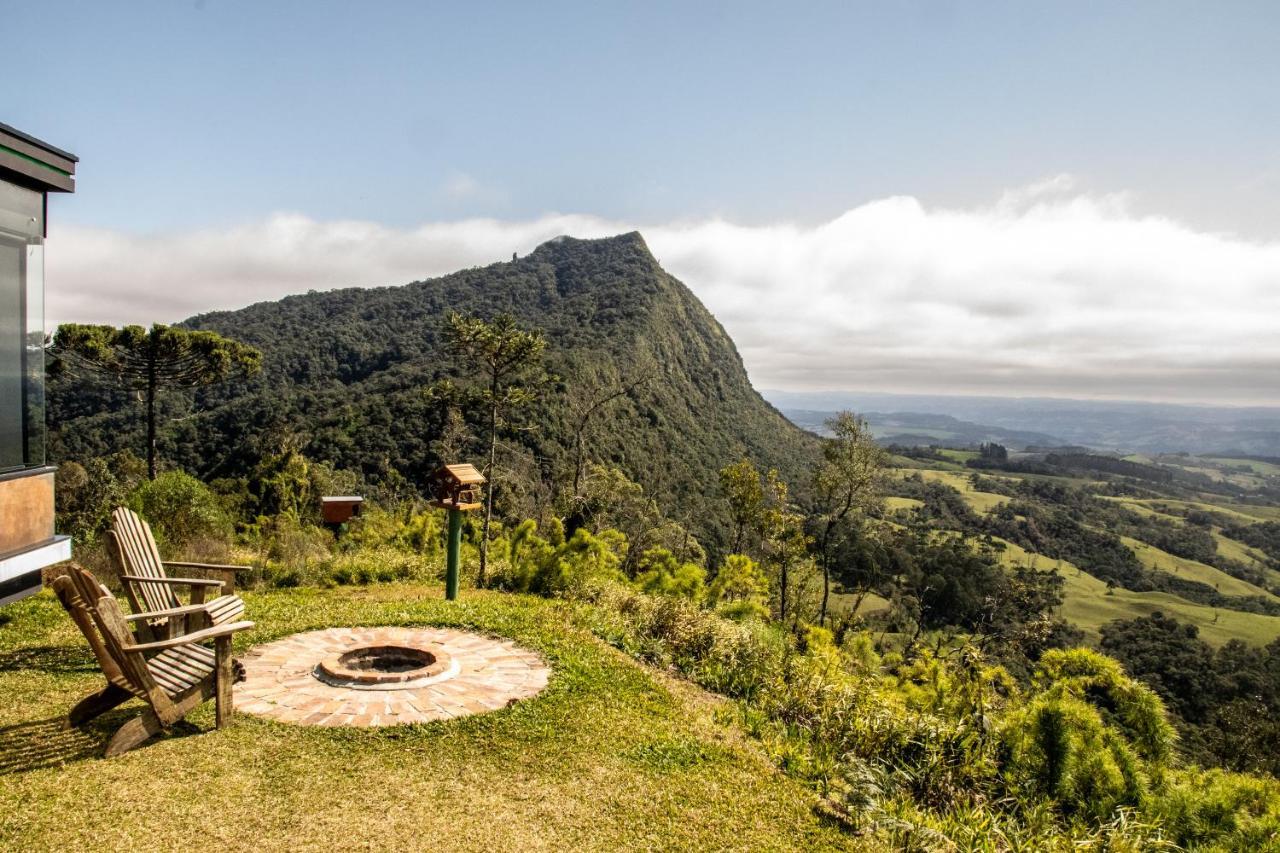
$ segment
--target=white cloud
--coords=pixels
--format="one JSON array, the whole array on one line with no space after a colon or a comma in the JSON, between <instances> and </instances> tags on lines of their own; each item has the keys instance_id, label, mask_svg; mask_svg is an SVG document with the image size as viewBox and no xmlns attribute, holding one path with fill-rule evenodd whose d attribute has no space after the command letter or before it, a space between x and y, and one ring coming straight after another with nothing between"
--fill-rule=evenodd
<instances>
[{"instance_id":1,"label":"white cloud","mask_svg":"<svg viewBox=\"0 0 1280 853\"><path fill-rule=\"evenodd\" d=\"M926 208L910 196L876 200L816 226L785 224L750 226L715 220L649 225L554 214L524 223L474 219L399 230L368 222L320 222L289 213L233 229L144 236L73 227L53 227L47 256L49 320L124 322L173 321L201 311L240 306L310 289L404 283L510 257L560 233L592 238L639 228L665 267L692 288L733 335L757 386L787 388L1091 396L1280 403L1280 243L1262 244L1192 229L1169 219L1134 215L1123 194L1085 195L1068 175L1005 194L991 207L960 210Z\"/></svg>"},{"instance_id":2,"label":"white cloud","mask_svg":"<svg viewBox=\"0 0 1280 853\"><path fill-rule=\"evenodd\" d=\"M505 204L507 200L506 194L497 188L486 184L466 172L453 172L446 178L439 191L443 200L451 204L461 205L471 203L477 203L491 206Z\"/></svg>"}]
</instances>

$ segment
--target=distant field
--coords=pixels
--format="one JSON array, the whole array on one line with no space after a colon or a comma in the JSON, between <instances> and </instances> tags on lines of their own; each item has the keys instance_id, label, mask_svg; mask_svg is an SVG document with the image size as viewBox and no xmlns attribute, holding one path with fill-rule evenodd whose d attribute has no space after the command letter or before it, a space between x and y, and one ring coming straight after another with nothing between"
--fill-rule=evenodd
<instances>
[{"instance_id":1,"label":"distant field","mask_svg":"<svg viewBox=\"0 0 1280 853\"><path fill-rule=\"evenodd\" d=\"M1262 520L1280 520L1280 507L1257 506L1233 503L1216 504L1203 501L1189 501L1167 498L1144 499L1120 498L1123 503L1139 505L1158 510L1159 506L1199 509L1208 512L1216 512L1233 517L1242 522L1252 523Z\"/></svg>"},{"instance_id":2,"label":"distant field","mask_svg":"<svg viewBox=\"0 0 1280 853\"><path fill-rule=\"evenodd\" d=\"M1117 588L1108 595L1106 584L1067 561L1061 561L1030 553L1016 544L1004 541L1003 561L1010 566L1029 566L1042 570L1058 568L1064 579L1064 602L1059 611L1060 617L1080 628L1093 640L1099 639L1100 626L1117 619L1133 619L1159 611L1197 626L1203 639L1216 647L1236 638L1252 645L1265 645L1280 636L1280 617L1234 611L1192 603L1172 594L1156 592L1139 593Z\"/></svg>"},{"instance_id":3,"label":"distant field","mask_svg":"<svg viewBox=\"0 0 1280 853\"><path fill-rule=\"evenodd\" d=\"M1271 593L1245 581L1236 578L1216 568L1197 561L1179 557L1130 537L1121 537L1122 541L1129 547L1146 567L1165 571L1175 575L1212 586L1224 595L1233 596L1261 596L1276 599Z\"/></svg>"},{"instance_id":4,"label":"distant field","mask_svg":"<svg viewBox=\"0 0 1280 853\"><path fill-rule=\"evenodd\" d=\"M1280 465L1256 460L1234 459L1222 457L1201 457L1221 465L1232 467L1245 467L1257 474L1264 476L1280 476Z\"/></svg>"},{"instance_id":5,"label":"distant field","mask_svg":"<svg viewBox=\"0 0 1280 853\"><path fill-rule=\"evenodd\" d=\"M957 462L964 463L979 456L978 451L953 449L940 449L938 452L942 455Z\"/></svg>"},{"instance_id":6,"label":"distant field","mask_svg":"<svg viewBox=\"0 0 1280 853\"><path fill-rule=\"evenodd\" d=\"M1109 594L1105 583L1067 561L1053 560L1006 542L1001 560L1008 566L1032 566L1042 571L1057 568L1064 578L1064 601L1058 615L1083 630L1091 640L1098 641L1100 628L1111 620L1138 618L1159 611L1196 626L1202 638L1216 646L1235 639L1254 645L1265 645L1280 636L1280 617L1234 611L1191 602L1174 594L1159 592L1134 592L1115 587ZM1211 497L1201 501L1173 498L1141 498L1101 496L1143 516L1185 525L1187 521L1179 514L1193 508L1224 515L1239 523L1251 524L1270 519L1280 520L1280 507L1254 506ZM975 490L971 484L972 471L958 467L973 451L943 450L946 461L921 462L894 456L894 477L903 478L916 474L928 481L942 483L956 490L975 512L986 513L1010 500L1004 495ZM1278 597L1260 587L1236 578L1212 566L1178 557L1136 539L1121 537L1144 565L1208 585L1225 595ZM1222 535L1220 529L1212 530L1220 554L1248 565L1265 562L1265 554ZM1101 481L1078 477L982 472L983 476L1014 480L1048 481L1085 489L1102 485ZM890 510L917 506L921 502L896 495L885 502ZM1187 459L1209 475L1218 460ZM1160 460L1143 454L1134 454L1130 461L1160 464ZM1280 573L1267 569L1269 582L1280 583Z\"/></svg>"},{"instance_id":7,"label":"distant field","mask_svg":"<svg viewBox=\"0 0 1280 853\"><path fill-rule=\"evenodd\" d=\"M897 476L902 477L917 473L927 481L943 483L957 490L969 506L976 512L985 513L1007 502L1009 498L1003 495L975 490L970 481L970 474L966 473L930 469L924 470L898 471Z\"/></svg>"},{"instance_id":8,"label":"distant field","mask_svg":"<svg viewBox=\"0 0 1280 853\"><path fill-rule=\"evenodd\" d=\"M902 509L914 509L924 506L923 502L917 499L913 498L895 496L885 498L886 508L891 511Z\"/></svg>"},{"instance_id":9,"label":"distant field","mask_svg":"<svg viewBox=\"0 0 1280 853\"><path fill-rule=\"evenodd\" d=\"M1171 521L1181 525L1185 520L1180 516L1172 515L1158 511L1136 499L1123 497L1104 495L1098 495L1099 498L1119 504L1125 508L1145 517L1151 517Z\"/></svg>"},{"instance_id":10,"label":"distant field","mask_svg":"<svg viewBox=\"0 0 1280 853\"><path fill-rule=\"evenodd\" d=\"M833 590L830 597L830 606L832 611L837 614L850 612L857 597L855 593L839 592ZM869 593L863 600L858 612L864 616L872 613L889 609L890 603L879 595Z\"/></svg>"},{"instance_id":11,"label":"distant field","mask_svg":"<svg viewBox=\"0 0 1280 853\"><path fill-rule=\"evenodd\" d=\"M1235 560L1248 565L1266 562L1266 555L1254 548L1224 535L1220 532L1220 528L1214 528L1212 534L1217 544L1218 552L1229 559Z\"/></svg>"},{"instance_id":12,"label":"distant field","mask_svg":"<svg viewBox=\"0 0 1280 853\"><path fill-rule=\"evenodd\" d=\"M1280 618L1194 604L1172 594L1156 592L1138 593L1116 588L1110 596L1106 591L1106 584L1086 573L1077 575L1073 572L1066 575L1065 598L1060 615L1094 637L1102 624L1115 619L1130 619L1160 611L1197 626L1203 639L1216 646L1236 638L1252 645L1265 645L1280 636Z\"/></svg>"}]
</instances>

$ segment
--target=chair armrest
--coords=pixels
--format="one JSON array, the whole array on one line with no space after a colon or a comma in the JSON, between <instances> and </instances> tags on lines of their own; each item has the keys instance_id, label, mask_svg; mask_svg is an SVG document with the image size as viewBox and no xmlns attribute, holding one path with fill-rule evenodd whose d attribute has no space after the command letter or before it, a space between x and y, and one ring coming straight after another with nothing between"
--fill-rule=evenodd
<instances>
[{"instance_id":1,"label":"chair armrest","mask_svg":"<svg viewBox=\"0 0 1280 853\"><path fill-rule=\"evenodd\" d=\"M192 569L226 571L236 572L253 571L258 567L247 565L208 564L192 562L178 561L162 561L165 567L185 568Z\"/></svg>"},{"instance_id":2,"label":"chair armrest","mask_svg":"<svg viewBox=\"0 0 1280 853\"><path fill-rule=\"evenodd\" d=\"M221 625L160 641L138 644L124 645L121 650L127 653L152 651L164 649L201 642L205 640L228 635L240 630L254 627L255 623L248 621L243 621Z\"/></svg>"},{"instance_id":3,"label":"chair armrest","mask_svg":"<svg viewBox=\"0 0 1280 853\"><path fill-rule=\"evenodd\" d=\"M203 603L153 611L149 611L125 616L125 621L129 622L147 619L159 618L203 612L207 609L209 603Z\"/></svg>"},{"instance_id":4,"label":"chair armrest","mask_svg":"<svg viewBox=\"0 0 1280 853\"><path fill-rule=\"evenodd\" d=\"M163 578L158 578L128 575L120 575L120 580L142 583L152 583L195 586L218 587L223 586L223 581L210 579L178 578L169 577Z\"/></svg>"}]
</instances>

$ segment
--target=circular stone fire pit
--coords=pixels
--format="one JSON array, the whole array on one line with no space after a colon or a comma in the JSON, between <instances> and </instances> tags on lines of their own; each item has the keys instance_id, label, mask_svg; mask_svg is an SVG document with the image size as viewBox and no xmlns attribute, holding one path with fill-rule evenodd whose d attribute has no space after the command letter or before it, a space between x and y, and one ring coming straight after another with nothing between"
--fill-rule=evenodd
<instances>
[{"instance_id":1,"label":"circular stone fire pit","mask_svg":"<svg viewBox=\"0 0 1280 853\"><path fill-rule=\"evenodd\" d=\"M551 671L536 654L508 641L450 629L368 628L338 628L297 634L253 649L242 658L247 680L234 686L236 710L281 721L311 725L368 727L441 720L496 710L537 694L546 686Z\"/></svg>"},{"instance_id":2,"label":"circular stone fire pit","mask_svg":"<svg viewBox=\"0 0 1280 853\"><path fill-rule=\"evenodd\" d=\"M357 689L405 689L425 685L442 674L458 671L448 653L438 646L375 645L356 648L322 660L317 666L317 677L332 686L345 686Z\"/></svg>"}]
</instances>

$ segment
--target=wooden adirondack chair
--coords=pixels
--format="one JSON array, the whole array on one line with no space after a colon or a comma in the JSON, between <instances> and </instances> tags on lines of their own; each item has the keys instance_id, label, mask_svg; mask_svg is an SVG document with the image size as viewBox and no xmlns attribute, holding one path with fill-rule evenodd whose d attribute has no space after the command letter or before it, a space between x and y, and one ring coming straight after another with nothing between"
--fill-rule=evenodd
<instances>
[{"instance_id":1,"label":"wooden adirondack chair","mask_svg":"<svg viewBox=\"0 0 1280 853\"><path fill-rule=\"evenodd\" d=\"M113 595L89 572L73 564L51 583L59 599L88 641L108 682L105 688L79 701L68 714L68 725L79 726L134 697L147 702L148 708L118 729L105 748L108 757L129 751L180 720L213 695L216 700L216 725L220 729L229 723L232 712L232 674L231 637L234 632L252 627L254 623L245 621L224 624L152 642L137 643L128 625L146 618L147 614L125 616ZM209 639L215 641L213 650L199 644ZM182 614L176 611L163 614L176 619Z\"/></svg>"},{"instance_id":2,"label":"wooden adirondack chair","mask_svg":"<svg viewBox=\"0 0 1280 853\"><path fill-rule=\"evenodd\" d=\"M134 512L119 506L113 513L108 538L111 543L109 550L133 612L148 615L139 625L139 631L148 639L161 639L172 634L172 619L159 613L184 608L173 588L184 585L190 589L189 605L183 614L189 627L208 627L233 621L244 613L245 604L234 592L235 572L248 571L253 567L168 561L162 561L149 525ZM167 576L166 568L193 569L212 571L223 576L220 580L175 577ZM206 591L214 591L217 597L206 602ZM204 612L205 624L201 625L195 612Z\"/></svg>"}]
</instances>

